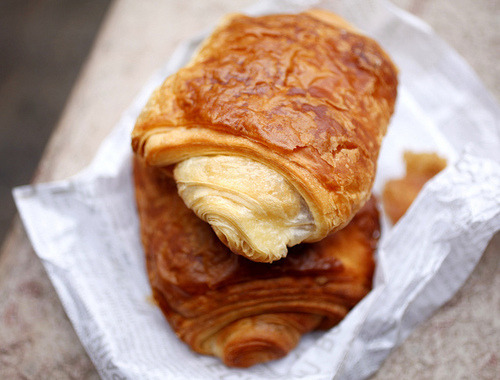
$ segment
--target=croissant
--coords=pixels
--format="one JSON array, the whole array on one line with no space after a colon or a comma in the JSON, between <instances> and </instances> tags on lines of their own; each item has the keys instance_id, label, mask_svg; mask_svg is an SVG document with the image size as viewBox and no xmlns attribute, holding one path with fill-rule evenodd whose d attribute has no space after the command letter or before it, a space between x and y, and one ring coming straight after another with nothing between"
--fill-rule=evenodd
<instances>
[{"instance_id":1,"label":"croissant","mask_svg":"<svg viewBox=\"0 0 500 380\"><path fill-rule=\"evenodd\" d=\"M315 10L295 15L271 15L254 18L242 15L229 15L202 45L189 64L167 79L152 95L139 117L132 133L132 145L135 153L152 165L173 173L181 198L199 217L210 224L221 241L234 252L255 261L271 262L286 256L288 248L302 242L317 242L333 231L343 228L370 197L379 149L393 111L397 92L397 70L389 57L375 41L361 34L339 17L326 11Z\"/></svg>"},{"instance_id":2,"label":"croissant","mask_svg":"<svg viewBox=\"0 0 500 380\"><path fill-rule=\"evenodd\" d=\"M329 328L339 322L346 314L371 288L374 265L373 254L379 233L379 219L375 201L371 198L345 228L316 243L298 245L291 248L287 257L275 263L258 263L232 253L216 236L210 226L188 209L178 194L174 180L162 170L145 164L144 160L136 157L134 163L135 189L147 270L154 298L176 334L196 352L219 357L227 366L246 367L282 357L295 347L303 334L311 330Z\"/></svg>"}]
</instances>

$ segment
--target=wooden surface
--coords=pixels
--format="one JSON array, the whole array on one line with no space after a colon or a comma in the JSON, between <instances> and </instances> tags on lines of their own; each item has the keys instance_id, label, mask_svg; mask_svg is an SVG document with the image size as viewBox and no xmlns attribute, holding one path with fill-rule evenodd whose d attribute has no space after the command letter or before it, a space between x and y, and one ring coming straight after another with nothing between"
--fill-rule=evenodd
<instances>
[{"instance_id":1,"label":"wooden surface","mask_svg":"<svg viewBox=\"0 0 500 380\"><path fill-rule=\"evenodd\" d=\"M65 178L79 171L89 163L101 142L151 74L164 63L178 42L197 34L214 23L224 14L248 6L252 1L213 0L207 1L142 1L122 0L113 4L100 31L96 44L83 69L38 169L35 181L46 181ZM78 339L39 260L35 255L20 222L16 219L0 253L0 379L97 379L98 375ZM400 348L394 351L376 375L375 379L456 379L461 378L500 379L500 345L499 341L500 313L500 235L496 235L475 271L455 297L426 322L420 326ZM500 1L394 0L396 4L424 19L472 65L496 99L500 100L500 31L497 24L500 19Z\"/></svg>"}]
</instances>

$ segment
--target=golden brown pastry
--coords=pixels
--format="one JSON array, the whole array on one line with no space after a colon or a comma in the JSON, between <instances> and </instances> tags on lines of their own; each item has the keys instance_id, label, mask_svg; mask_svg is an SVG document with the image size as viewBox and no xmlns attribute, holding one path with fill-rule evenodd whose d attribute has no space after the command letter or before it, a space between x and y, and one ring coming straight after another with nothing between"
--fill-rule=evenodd
<instances>
[{"instance_id":1,"label":"golden brown pastry","mask_svg":"<svg viewBox=\"0 0 500 380\"><path fill-rule=\"evenodd\" d=\"M137 121L132 137L133 150L150 165L172 169L181 197L199 217L211 224L221 241L233 251L256 261L271 262L287 255L287 247L303 242L314 242L345 226L370 196L379 148L393 110L397 91L397 70L387 55L375 41L358 33L346 22L332 13L317 10L295 15L272 15L253 18L242 15L228 16L205 42L187 66L168 78L153 94Z\"/></svg>"},{"instance_id":2,"label":"golden brown pastry","mask_svg":"<svg viewBox=\"0 0 500 380\"><path fill-rule=\"evenodd\" d=\"M154 297L176 334L196 352L219 357L229 366L246 367L282 357L295 347L302 335L311 330L328 328L339 322L347 313L371 288L374 265L373 254L379 233L378 213L373 200L369 201L348 226L317 243L301 244L291 248L287 257L275 263L257 263L232 253L216 236L210 226L188 209L178 195L174 180L160 169L146 165L136 157L134 164L136 196L141 226L141 236L145 251L148 274Z\"/></svg>"},{"instance_id":3,"label":"golden brown pastry","mask_svg":"<svg viewBox=\"0 0 500 380\"><path fill-rule=\"evenodd\" d=\"M419 153L408 151L404 152L404 159L406 166L406 173L403 178L390 180L385 185L383 191L382 198L385 211L392 223L396 223L404 214L410 206L426 182L437 174L446 167L446 160L435 153Z\"/></svg>"}]
</instances>

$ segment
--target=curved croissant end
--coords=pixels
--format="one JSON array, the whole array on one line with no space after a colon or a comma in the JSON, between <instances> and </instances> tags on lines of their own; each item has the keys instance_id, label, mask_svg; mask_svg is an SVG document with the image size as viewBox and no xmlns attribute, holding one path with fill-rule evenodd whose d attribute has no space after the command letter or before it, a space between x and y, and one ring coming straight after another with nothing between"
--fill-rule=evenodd
<instances>
[{"instance_id":1,"label":"curved croissant end","mask_svg":"<svg viewBox=\"0 0 500 380\"><path fill-rule=\"evenodd\" d=\"M248 367L284 357L297 345L303 334L313 330L319 325L323 317L318 315L302 313L270 313L240 319L228 325L212 337L206 344L210 347L206 352L220 358L228 367Z\"/></svg>"}]
</instances>

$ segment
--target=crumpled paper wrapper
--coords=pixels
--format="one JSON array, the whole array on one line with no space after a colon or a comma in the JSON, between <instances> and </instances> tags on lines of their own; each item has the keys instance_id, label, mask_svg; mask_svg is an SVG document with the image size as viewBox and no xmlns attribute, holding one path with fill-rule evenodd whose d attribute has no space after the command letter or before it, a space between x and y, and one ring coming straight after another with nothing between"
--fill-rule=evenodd
<instances>
[{"instance_id":1,"label":"crumpled paper wrapper","mask_svg":"<svg viewBox=\"0 0 500 380\"><path fill-rule=\"evenodd\" d=\"M427 184L407 213L393 229L386 221L377 255L377 266L374 289L357 305L339 325L329 331L307 334L296 349L283 359L244 370L227 368L218 359L195 354L175 336L158 308L148 300L151 295L139 233L131 174L130 134L137 116L153 89L185 63L201 40L196 38L181 45L163 69L152 78L104 143L91 165L79 175L64 181L21 187L14 190L15 199L28 234L54 285L79 337L103 379L263 379L363 379L374 373L389 353L403 341L417 325L426 319L458 290L472 271L494 233L500 229L500 109L466 63L422 22L385 1L275 1L258 2L248 13L297 12L314 6L335 11L381 43L400 68L400 82L397 108L382 148L374 191L379 194L386 180L403 174L402 151L409 149L419 151L435 151L449 159L448 167Z\"/></svg>"}]
</instances>

